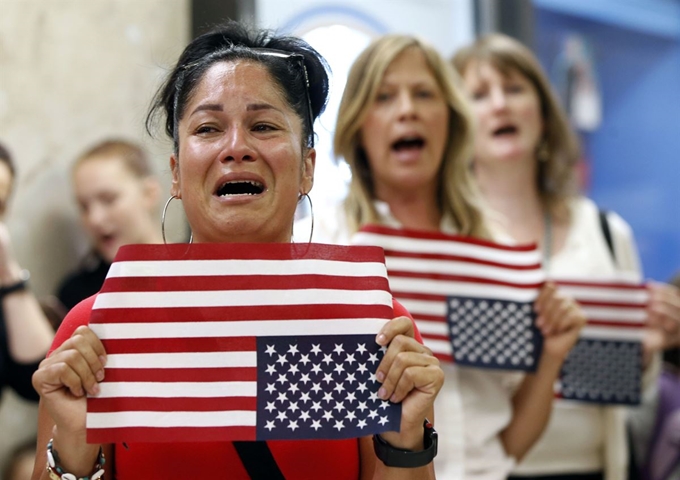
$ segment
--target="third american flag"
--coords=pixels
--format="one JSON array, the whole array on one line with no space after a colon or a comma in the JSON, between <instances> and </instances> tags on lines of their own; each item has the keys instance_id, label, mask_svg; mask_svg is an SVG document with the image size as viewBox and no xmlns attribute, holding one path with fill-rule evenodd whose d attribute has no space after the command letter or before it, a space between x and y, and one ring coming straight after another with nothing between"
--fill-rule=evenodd
<instances>
[{"instance_id":1,"label":"third american flag","mask_svg":"<svg viewBox=\"0 0 680 480\"><path fill-rule=\"evenodd\" d=\"M563 365L561 377L556 390L559 396L565 399L596 403L636 405L640 403L642 380L642 342L647 315L646 310L649 297L646 287L633 275L629 276L622 272L617 277L597 280L574 278L561 278L555 280L561 291L578 301L588 321L581 333L580 338Z\"/></svg>"}]
</instances>

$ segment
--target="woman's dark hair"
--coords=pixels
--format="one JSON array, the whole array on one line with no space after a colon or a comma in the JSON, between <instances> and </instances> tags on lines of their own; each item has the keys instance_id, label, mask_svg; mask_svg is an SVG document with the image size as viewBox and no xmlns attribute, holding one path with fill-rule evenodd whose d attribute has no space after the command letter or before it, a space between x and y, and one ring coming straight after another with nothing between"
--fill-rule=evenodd
<instances>
[{"instance_id":1,"label":"woman's dark hair","mask_svg":"<svg viewBox=\"0 0 680 480\"><path fill-rule=\"evenodd\" d=\"M177 126L192 95L206 71L217 62L237 60L253 60L265 66L280 88L289 104L301 119L307 146L312 147L314 142L313 121L324 111L329 91L328 65L324 58L304 40L290 36L278 36L269 31L250 28L237 22L231 21L194 39L185 49L163 85L156 93L146 120L147 131L151 132L154 118L161 110L165 117L165 132L174 142L174 149L178 150Z\"/></svg>"},{"instance_id":2,"label":"woman's dark hair","mask_svg":"<svg viewBox=\"0 0 680 480\"><path fill-rule=\"evenodd\" d=\"M10 171L12 179L14 179L16 172L14 163L11 155L6 147L0 142L0 163L5 163Z\"/></svg>"}]
</instances>

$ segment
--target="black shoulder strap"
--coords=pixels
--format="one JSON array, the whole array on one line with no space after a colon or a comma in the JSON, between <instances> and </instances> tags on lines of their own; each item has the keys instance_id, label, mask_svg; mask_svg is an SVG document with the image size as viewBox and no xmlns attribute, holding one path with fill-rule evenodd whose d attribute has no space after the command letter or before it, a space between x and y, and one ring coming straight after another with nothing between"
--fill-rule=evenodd
<instances>
[{"instance_id":1,"label":"black shoulder strap","mask_svg":"<svg viewBox=\"0 0 680 480\"><path fill-rule=\"evenodd\" d=\"M252 480L286 480L281 472L266 442L262 441L252 442L235 441L233 444L241 460L244 467Z\"/></svg>"},{"instance_id":2,"label":"black shoulder strap","mask_svg":"<svg viewBox=\"0 0 680 480\"><path fill-rule=\"evenodd\" d=\"M616 257L616 253L614 247L613 240L609 224L608 217L608 211L600 209L599 212L599 219L602 232L608 247L613 260L614 260L615 265L617 260Z\"/></svg>"}]
</instances>

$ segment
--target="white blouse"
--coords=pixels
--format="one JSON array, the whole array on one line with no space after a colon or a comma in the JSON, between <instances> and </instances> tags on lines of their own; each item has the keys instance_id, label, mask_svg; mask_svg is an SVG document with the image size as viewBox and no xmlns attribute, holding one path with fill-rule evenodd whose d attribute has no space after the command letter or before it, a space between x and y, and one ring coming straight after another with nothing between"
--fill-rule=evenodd
<instances>
[{"instance_id":1,"label":"white blouse","mask_svg":"<svg viewBox=\"0 0 680 480\"><path fill-rule=\"evenodd\" d=\"M520 475L548 475L553 474L604 471L606 480L622 480L626 478L628 456L625 427L626 407L599 405L556 399L548 426L542 436L513 473ZM637 250L630 227L621 217L614 213L609 213L608 218L616 259L615 263L602 231L597 206L588 198L579 198L570 203L571 223L564 247L550 259L548 276L556 278L572 277L611 278L618 273L625 272L641 281L640 265Z\"/></svg>"},{"instance_id":2,"label":"white blouse","mask_svg":"<svg viewBox=\"0 0 680 480\"><path fill-rule=\"evenodd\" d=\"M454 480L470 479L481 480L498 480L506 477L514 465L514 460L506 455L498 435L508 424L512 414L510 389L521 379L521 374L458 367L451 364L441 364L445 374L445 382L435 402L435 426L439 434L438 454L434 461L437 479ZM319 243L349 244L351 239L344 210L341 204L327 211L316 213L312 241ZM297 222L294 227L294 240L301 243L308 241L312 220L308 217ZM383 225L399 227L399 222L392 216L387 203L377 201L375 205ZM451 221L443 219L440 230L449 233L456 233Z\"/></svg>"}]
</instances>

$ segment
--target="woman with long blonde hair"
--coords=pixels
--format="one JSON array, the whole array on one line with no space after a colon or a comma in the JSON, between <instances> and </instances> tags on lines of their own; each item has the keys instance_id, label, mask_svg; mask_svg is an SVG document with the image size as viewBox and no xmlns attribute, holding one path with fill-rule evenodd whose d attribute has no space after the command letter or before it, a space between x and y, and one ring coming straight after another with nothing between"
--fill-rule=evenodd
<instances>
[{"instance_id":1,"label":"woman with long blonde hair","mask_svg":"<svg viewBox=\"0 0 680 480\"><path fill-rule=\"evenodd\" d=\"M376 40L358 57L351 69L339 111L334 143L336 155L348 163L353 173L349 193L343 205L333 211L316 214L313 241L346 243L361 226L370 223L420 230L460 234L480 238L497 239L486 222L470 169L472 122L464 91L455 72L433 47L418 39L407 35L387 35ZM547 421L552 402L553 385L564 358L576 340L584 319L574 301L564 297L551 285L545 285L536 307L543 317L544 351L535 374L525 376L516 391L509 391L505 385L518 375L444 365L446 383L436 402L436 424L442 434L436 467L437 478L461 478L464 465L467 478L504 479L514 464L513 458L521 458L538 437ZM295 232L302 241L309 232L309 223L299 222Z\"/></svg>"}]
</instances>

